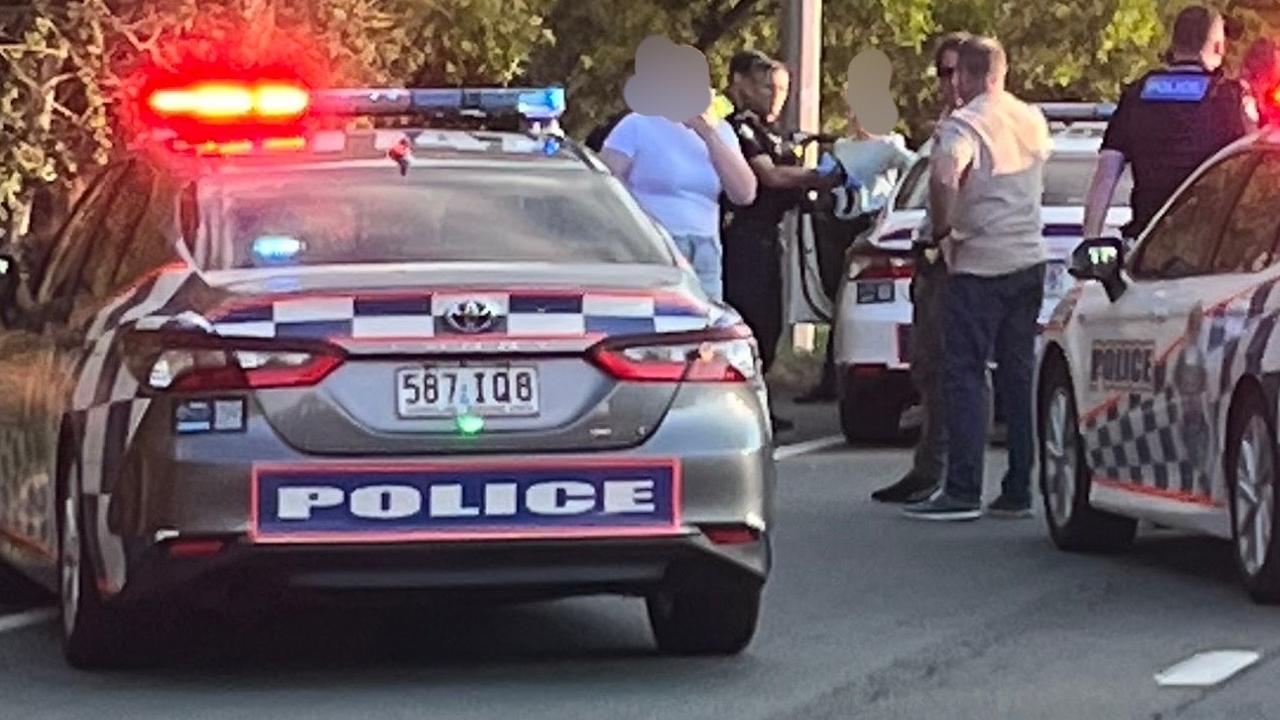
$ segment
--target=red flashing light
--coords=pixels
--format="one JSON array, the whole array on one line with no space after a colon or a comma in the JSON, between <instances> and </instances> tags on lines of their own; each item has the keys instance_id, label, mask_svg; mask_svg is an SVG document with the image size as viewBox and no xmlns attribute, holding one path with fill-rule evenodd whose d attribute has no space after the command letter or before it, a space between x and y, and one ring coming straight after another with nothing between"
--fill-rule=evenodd
<instances>
[{"instance_id":1,"label":"red flashing light","mask_svg":"<svg viewBox=\"0 0 1280 720\"><path fill-rule=\"evenodd\" d=\"M205 122L286 121L298 120L310 108L311 98L307 90L299 86L280 82L271 82L254 84L231 82L205 82L185 87L158 89L147 97L147 106L158 115L166 118L183 117Z\"/></svg>"}]
</instances>

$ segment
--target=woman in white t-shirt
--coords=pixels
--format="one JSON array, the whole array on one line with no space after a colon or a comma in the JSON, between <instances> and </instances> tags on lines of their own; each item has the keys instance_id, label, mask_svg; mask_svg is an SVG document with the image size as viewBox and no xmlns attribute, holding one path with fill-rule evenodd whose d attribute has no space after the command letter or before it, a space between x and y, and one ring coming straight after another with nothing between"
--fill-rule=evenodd
<instances>
[{"instance_id":1,"label":"woman in white t-shirt","mask_svg":"<svg viewBox=\"0 0 1280 720\"><path fill-rule=\"evenodd\" d=\"M720 221L720 196L722 191L734 205L745 206L755 201L757 179L742 154L737 139L728 123L708 112L681 124L662 117L631 113L620 121L604 142L601 158L632 193L638 203L672 235L680 251L693 267L707 295L717 302L722 300Z\"/></svg>"}]
</instances>

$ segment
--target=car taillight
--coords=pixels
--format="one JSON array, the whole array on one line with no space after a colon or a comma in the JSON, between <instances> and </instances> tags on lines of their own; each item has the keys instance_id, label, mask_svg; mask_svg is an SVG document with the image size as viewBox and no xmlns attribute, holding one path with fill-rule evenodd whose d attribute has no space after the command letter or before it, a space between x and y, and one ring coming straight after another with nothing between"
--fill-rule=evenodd
<instances>
[{"instance_id":1,"label":"car taillight","mask_svg":"<svg viewBox=\"0 0 1280 720\"><path fill-rule=\"evenodd\" d=\"M660 382L745 382L758 376L759 358L756 343L744 326L706 332L673 334L668 338L652 336L603 342L590 353L596 364L618 380Z\"/></svg>"},{"instance_id":2,"label":"car taillight","mask_svg":"<svg viewBox=\"0 0 1280 720\"><path fill-rule=\"evenodd\" d=\"M125 351L130 370L144 387L159 392L197 392L310 386L317 384L343 363L344 358L341 350L325 345L275 347L271 341L228 339L184 333L139 333L127 337Z\"/></svg>"},{"instance_id":3,"label":"car taillight","mask_svg":"<svg viewBox=\"0 0 1280 720\"><path fill-rule=\"evenodd\" d=\"M855 280L885 280L908 279L912 277L914 269L913 261L908 258L893 257L882 260L878 260L863 268L856 276Z\"/></svg>"}]
</instances>

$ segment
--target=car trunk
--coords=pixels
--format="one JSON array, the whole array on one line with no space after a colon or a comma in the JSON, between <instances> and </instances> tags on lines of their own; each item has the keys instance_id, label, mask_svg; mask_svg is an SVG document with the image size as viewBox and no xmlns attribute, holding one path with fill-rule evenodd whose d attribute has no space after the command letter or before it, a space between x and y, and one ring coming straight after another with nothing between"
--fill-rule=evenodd
<instances>
[{"instance_id":1,"label":"car trunk","mask_svg":"<svg viewBox=\"0 0 1280 720\"><path fill-rule=\"evenodd\" d=\"M236 335L233 320L253 317L265 294L272 296L276 337L283 333L282 317L306 318L305 309L280 310L297 299L314 299L310 307L330 306L331 314L311 316L317 328L328 330L328 341L343 348L346 360L314 387L256 390L257 405L274 430L290 445L309 454L407 455L470 452L547 452L621 449L641 443L662 420L680 383L621 381L593 359L591 349L604 338L700 329L706 325L709 308L693 294L684 274L674 267L646 265L539 266L480 263L444 267L350 268L281 273L223 273L216 281L240 298L216 326L222 334ZM490 327L468 326L467 302L495 311ZM351 310L355 316L349 325L323 326Z\"/></svg>"}]
</instances>

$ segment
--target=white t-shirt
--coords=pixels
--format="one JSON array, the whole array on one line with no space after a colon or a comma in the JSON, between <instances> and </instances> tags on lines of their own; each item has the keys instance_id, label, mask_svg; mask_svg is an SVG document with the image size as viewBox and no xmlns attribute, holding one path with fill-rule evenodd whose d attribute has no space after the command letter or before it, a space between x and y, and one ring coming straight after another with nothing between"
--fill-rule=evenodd
<instances>
[{"instance_id":1,"label":"white t-shirt","mask_svg":"<svg viewBox=\"0 0 1280 720\"><path fill-rule=\"evenodd\" d=\"M639 204L674 236L693 235L719 237L721 182L712 164L706 144L692 129L658 116L648 116L631 112L618 123L605 141L603 147L628 157L632 164L625 182ZM741 152L736 136L727 122L721 121L717 128L721 138L734 151Z\"/></svg>"}]
</instances>

